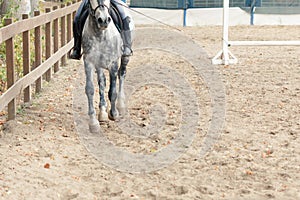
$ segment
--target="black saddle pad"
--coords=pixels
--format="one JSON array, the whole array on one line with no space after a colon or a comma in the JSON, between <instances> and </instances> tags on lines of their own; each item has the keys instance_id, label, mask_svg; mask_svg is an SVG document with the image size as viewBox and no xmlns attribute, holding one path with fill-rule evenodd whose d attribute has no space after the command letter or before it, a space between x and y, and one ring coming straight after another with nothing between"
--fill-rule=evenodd
<instances>
[{"instance_id":1,"label":"black saddle pad","mask_svg":"<svg viewBox=\"0 0 300 200\"><path fill-rule=\"evenodd\" d=\"M111 16L115 25L119 32L121 32L122 29L123 31L123 25L121 17L118 10L117 9L114 4L111 4L110 13Z\"/></svg>"}]
</instances>

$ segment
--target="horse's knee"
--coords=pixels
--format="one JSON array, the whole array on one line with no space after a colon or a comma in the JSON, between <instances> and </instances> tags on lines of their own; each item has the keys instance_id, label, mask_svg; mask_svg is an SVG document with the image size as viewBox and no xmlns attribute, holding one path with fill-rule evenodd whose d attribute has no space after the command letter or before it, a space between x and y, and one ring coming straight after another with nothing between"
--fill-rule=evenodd
<instances>
[{"instance_id":1,"label":"horse's knee","mask_svg":"<svg viewBox=\"0 0 300 200\"><path fill-rule=\"evenodd\" d=\"M86 95L91 96L89 95L94 95L94 88L87 84L85 88L85 91Z\"/></svg>"},{"instance_id":2,"label":"horse's knee","mask_svg":"<svg viewBox=\"0 0 300 200\"><path fill-rule=\"evenodd\" d=\"M121 77L125 77L126 73L126 67L129 62L129 56L122 56L121 59L121 65L118 72L118 76L119 78Z\"/></svg>"},{"instance_id":3,"label":"horse's knee","mask_svg":"<svg viewBox=\"0 0 300 200\"><path fill-rule=\"evenodd\" d=\"M127 76L126 75L126 68L120 68L118 72L118 76L119 78Z\"/></svg>"},{"instance_id":4,"label":"horse's knee","mask_svg":"<svg viewBox=\"0 0 300 200\"><path fill-rule=\"evenodd\" d=\"M122 56L121 59L121 67L124 66L126 67L129 62L130 58L130 56Z\"/></svg>"}]
</instances>

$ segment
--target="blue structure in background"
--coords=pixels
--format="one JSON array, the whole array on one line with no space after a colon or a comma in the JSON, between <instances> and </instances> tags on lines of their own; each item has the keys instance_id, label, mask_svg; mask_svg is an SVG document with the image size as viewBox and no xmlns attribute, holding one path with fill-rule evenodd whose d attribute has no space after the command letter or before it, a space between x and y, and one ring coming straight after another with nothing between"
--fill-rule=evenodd
<instances>
[{"instance_id":1,"label":"blue structure in background","mask_svg":"<svg viewBox=\"0 0 300 200\"><path fill-rule=\"evenodd\" d=\"M153 8L174 9L178 9L197 8L220 7L223 7L223 0L205 0L201 1L191 0L130 0L130 6L133 7L142 7ZM230 1L230 5L232 6L239 7L244 7L245 5L245 1L247 0L233 0L235 1Z\"/></svg>"},{"instance_id":2,"label":"blue structure in background","mask_svg":"<svg viewBox=\"0 0 300 200\"><path fill-rule=\"evenodd\" d=\"M130 6L133 7L155 8L172 9L184 9L186 5L186 2L190 2L194 0L130 0Z\"/></svg>"},{"instance_id":3,"label":"blue structure in background","mask_svg":"<svg viewBox=\"0 0 300 200\"><path fill-rule=\"evenodd\" d=\"M187 9L188 8L192 8L193 6L193 4L194 0L178 0L178 8Z\"/></svg>"},{"instance_id":4,"label":"blue structure in background","mask_svg":"<svg viewBox=\"0 0 300 200\"><path fill-rule=\"evenodd\" d=\"M195 8L214 8L223 7L223 0L130 0L130 6L132 7L155 8L172 9L176 9ZM300 1L298 0L256 0L254 6L257 7L300 7ZM255 0L231 0L229 1L230 7L249 7L253 4L251 3ZM125 1L127 0L122 0Z\"/></svg>"},{"instance_id":5,"label":"blue structure in background","mask_svg":"<svg viewBox=\"0 0 300 200\"><path fill-rule=\"evenodd\" d=\"M239 7L245 11L250 13L250 24L253 25L254 23L254 13L275 14L286 14L299 13L300 9L300 0L229 0L229 7ZM187 9L198 8L223 8L223 0L130 0L130 7L150 8L169 9L183 9L183 26L186 26L187 14ZM127 0L122 0L125 2Z\"/></svg>"},{"instance_id":6,"label":"blue structure in background","mask_svg":"<svg viewBox=\"0 0 300 200\"><path fill-rule=\"evenodd\" d=\"M187 9L189 8L190 2L192 0L186 0L182 1L183 6L182 4L182 6L184 10L183 22L183 26L186 26L186 22L187 16L186 18L187 14Z\"/></svg>"},{"instance_id":7,"label":"blue structure in background","mask_svg":"<svg viewBox=\"0 0 300 200\"><path fill-rule=\"evenodd\" d=\"M260 7L261 5L261 0L246 0L245 5L247 7L252 7L252 6L256 7Z\"/></svg>"},{"instance_id":8,"label":"blue structure in background","mask_svg":"<svg viewBox=\"0 0 300 200\"><path fill-rule=\"evenodd\" d=\"M256 7L260 7L261 5L261 0L246 0L245 6L248 7L250 7L250 25L253 25L254 23L254 15L255 9Z\"/></svg>"}]
</instances>

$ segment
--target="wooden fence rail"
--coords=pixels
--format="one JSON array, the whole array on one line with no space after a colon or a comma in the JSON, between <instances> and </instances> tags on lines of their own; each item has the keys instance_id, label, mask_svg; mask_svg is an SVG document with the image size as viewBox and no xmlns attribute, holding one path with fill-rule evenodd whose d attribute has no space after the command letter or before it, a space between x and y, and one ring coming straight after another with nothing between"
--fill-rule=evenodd
<instances>
[{"instance_id":1,"label":"wooden fence rail","mask_svg":"<svg viewBox=\"0 0 300 200\"><path fill-rule=\"evenodd\" d=\"M31 85L35 82L35 93L39 93L42 88L42 80L44 76L46 81L51 81L52 66L54 66L54 73L59 70L59 64L64 65L66 64L66 56L73 46L72 31L72 20L76 11L80 4L80 2L75 2L72 4L68 2L67 6L63 5L59 8L56 6L51 10L50 8L46 8L45 13L41 15L39 11L34 11L34 17L30 18L26 15L22 15L22 20L12 23L12 19L5 19L5 26L0 29L0 44L5 42L6 48L7 87L7 90L0 97L0 111L4 110L7 106L8 120L16 119L16 99L20 94L24 93L24 102L30 102L31 98ZM14 36L22 34L22 40L23 50L22 54L23 60L23 77L16 81L15 78L15 69ZM34 66L30 66L30 31L34 31ZM45 46L42 45L42 33L45 37ZM42 52L45 52L45 61L42 61ZM44 27L44 31L40 31L42 27Z\"/></svg>"}]
</instances>

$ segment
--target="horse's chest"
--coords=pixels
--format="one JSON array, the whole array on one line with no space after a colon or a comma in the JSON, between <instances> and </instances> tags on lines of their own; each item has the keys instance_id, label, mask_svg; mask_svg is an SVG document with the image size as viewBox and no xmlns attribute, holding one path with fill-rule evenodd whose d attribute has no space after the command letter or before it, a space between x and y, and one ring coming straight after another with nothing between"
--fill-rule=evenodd
<instances>
[{"instance_id":1,"label":"horse's chest","mask_svg":"<svg viewBox=\"0 0 300 200\"><path fill-rule=\"evenodd\" d=\"M99 36L95 35L91 35L88 37L84 37L83 40L83 48L86 59L89 60L94 63L97 63L97 66L99 66L103 68L107 68L113 63L111 62L117 61L121 54L121 41L122 43L120 36L116 35L103 35Z\"/></svg>"}]
</instances>

